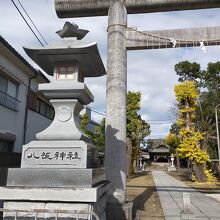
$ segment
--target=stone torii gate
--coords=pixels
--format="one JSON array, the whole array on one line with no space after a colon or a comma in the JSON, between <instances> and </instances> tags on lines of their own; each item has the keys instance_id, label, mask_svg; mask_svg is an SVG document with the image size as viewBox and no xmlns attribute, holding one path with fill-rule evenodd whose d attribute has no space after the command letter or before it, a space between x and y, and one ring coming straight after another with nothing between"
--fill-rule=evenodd
<instances>
[{"instance_id":1,"label":"stone torii gate","mask_svg":"<svg viewBox=\"0 0 220 220\"><path fill-rule=\"evenodd\" d=\"M127 83L127 50L153 49L170 47L201 46L201 41L206 45L219 45L220 41L220 27L214 27L170 30L158 31L145 31L141 32L131 28L127 27L127 13L135 14L140 13L145 13L171 11L199 9L208 8L215 8L220 7L220 0L128 0L55 0L56 12L59 18L76 17L103 16L108 14L108 56L107 69L106 126L106 139L105 162L107 179L111 181L111 186L109 204L124 204L126 200L125 192L126 188L126 105Z\"/></svg>"}]
</instances>

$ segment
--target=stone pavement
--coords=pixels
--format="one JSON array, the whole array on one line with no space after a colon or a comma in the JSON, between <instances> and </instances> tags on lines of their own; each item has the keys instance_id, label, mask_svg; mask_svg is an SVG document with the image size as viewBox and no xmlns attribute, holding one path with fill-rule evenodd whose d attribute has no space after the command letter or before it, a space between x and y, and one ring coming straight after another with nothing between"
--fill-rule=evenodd
<instances>
[{"instance_id":1,"label":"stone pavement","mask_svg":"<svg viewBox=\"0 0 220 220\"><path fill-rule=\"evenodd\" d=\"M164 215L165 220L173 220L188 219L207 220L205 219L214 220L220 220L220 204L213 199L189 187L181 181L177 180L169 175L162 171L152 171L152 173L154 180L159 196ZM191 203L190 207L193 214L191 215L182 214L183 206L183 192L190 193L190 199Z\"/></svg>"}]
</instances>

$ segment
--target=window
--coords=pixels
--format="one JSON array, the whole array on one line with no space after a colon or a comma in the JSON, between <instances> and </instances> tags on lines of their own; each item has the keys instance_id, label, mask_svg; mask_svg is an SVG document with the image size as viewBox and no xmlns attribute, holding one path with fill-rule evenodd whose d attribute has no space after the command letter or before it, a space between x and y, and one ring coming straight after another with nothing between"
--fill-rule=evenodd
<instances>
[{"instance_id":1,"label":"window","mask_svg":"<svg viewBox=\"0 0 220 220\"><path fill-rule=\"evenodd\" d=\"M7 80L8 79L6 79L1 76L0 77L0 91L4 93L7 93L7 84L8 86L7 82L8 84Z\"/></svg>"},{"instance_id":2,"label":"window","mask_svg":"<svg viewBox=\"0 0 220 220\"><path fill-rule=\"evenodd\" d=\"M35 111L36 109L37 96L36 93L32 92L34 91L29 90L28 95L28 106L30 109Z\"/></svg>"},{"instance_id":3,"label":"window","mask_svg":"<svg viewBox=\"0 0 220 220\"><path fill-rule=\"evenodd\" d=\"M13 98L17 98L18 90L18 84L15 83L9 80L2 76L0 76L0 91L8 95Z\"/></svg>"},{"instance_id":4,"label":"window","mask_svg":"<svg viewBox=\"0 0 220 220\"><path fill-rule=\"evenodd\" d=\"M36 99L36 112L40 112L40 99Z\"/></svg>"},{"instance_id":5,"label":"window","mask_svg":"<svg viewBox=\"0 0 220 220\"><path fill-rule=\"evenodd\" d=\"M14 141L12 141L0 140L0 152L12 152L14 147Z\"/></svg>"},{"instance_id":6,"label":"window","mask_svg":"<svg viewBox=\"0 0 220 220\"><path fill-rule=\"evenodd\" d=\"M54 111L53 107L44 101L39 98L37 98L36 102L36 106L35 111L40 114L52 120L54 117Z\"/></svg>"},{"instance_id":7,"label":"window","mask_svg":"<svg viewBox=\"0 0 220 220\"><path fill-rule=\"evenodd\" d=\"M32 91L29 91L28 106L30 109L48 118L52 120L54 117L54 111L53 107L41 99L37 97L37 94Z\"/></svg>"},{"instance_id":8,"label":"window","mask_svg":"<svg viewBox=\"0 0 220 220\"><path fill-rule=\"evenodd\" d=\"M19 85L12 81L1 75L0 76L0 104L13 110L18 111L18 109L19 101L17 100L18 92Z\"/></svg>"},{"instance_id":9,"label":"window","mask_svg":"<svg viewBox=\"0 0 220 220\"><path fill-rule=\"evenodd\" d=\"M9 81L8 82L8 95L14 98L17 98L17 95L18 85L15 84Z\"/></svg>"},{"instance_id":10,"label":"window","mask_svg":"<svg viewBox=\"0 0 220 220\"><path fill-rule=\"evenodd\" d=\"M84 82L84 73L80 71L79 74L79 80L77 81L81 82Z\"/></svg>"},{"instance_id":11,"label":"window","mask_svg":"<svg viewBox=\"0 0 220 220\"><path fill-rule=\"evenodd\" d=\"M39 113L43 115L46 115L47 108L47 104L44 102L40 100L39 103L40 101L40 112Z\"/></svg>"},{"instance_id":12,"label":"window","mask_svg":"<svg viewBox=\"0 0 220 220\"><path fill-rule=\"evenodd\" d=\"M53 107L49 105L49 104L38 98L37 97L36 110L37 112L42 115L52 120L54 117L54 111Z\"/></svg>"}]
</instances>

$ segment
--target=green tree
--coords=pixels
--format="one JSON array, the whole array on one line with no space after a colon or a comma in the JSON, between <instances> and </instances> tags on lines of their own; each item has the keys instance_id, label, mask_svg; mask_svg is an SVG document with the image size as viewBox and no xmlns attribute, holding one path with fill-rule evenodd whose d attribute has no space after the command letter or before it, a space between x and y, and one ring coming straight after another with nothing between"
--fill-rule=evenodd
<instances>
[{"instance_id":1,"label":"green tree","mask_svg":"<svg viewBox=\"0 0 220 220\"><path fill-rule=\"evenodd\" d=\"M89 122L89 118L87 114L85 112L84 114L80 116L80 127L81 129L84 133L85 134L91 139L92 142L93 140L93 133L87 129Z\"/></svg>"},{"instance_id":2,"label":"green tree","mask_svg":"<svg viewBox=\"0 0 220 220\"><path fill-rule=\"evenodd\" d=\"M175 154L176 158L177 172L181 171L180 170L180 167L179 154L177 149L180 144L180 140L178 136L179 132L178 130L178 134L174 133L172 133L172 129L170 129L170 133L168 135L165 139L165 143L170 146L171 150L172 153Z\"/></svg>"},{"instance_id":3,"label":"green tree","mask_svg":"<svg viewBox=\"0 0 220 220\"><path fill-rule=\"evenodd\" d=\"M210 91L208 92L202 92L199 97L198 100L198 105L196 108L195 120L195 124L196 128L200 130L201 132L205 133L204 138L201 143L202 149L213 154L212 151L216 151L215 150L217 144L216 139L216 129L215 118L215 114L214 110L217 103L215 99L215 97Z\"/></svg>"},{"instance_id":4,"label":"green tree","mask_svg":"<svg viewBox=\"0 0 220 220\"><path fill-rule=\"evenodd\" d=\"M144 121L141 117L138 112L141 108L140 104L141 100L141 93L139 92L133 92L129 91L127 95L127 175L129 176L133 175L134 171L134 169L133 165L134 161L137 161L140 149L140 144L145 138L147 136L150 134L150 125Z\"/></svg>"},{"instance_id":5,"label":"green tree","mask_svg":"<svg viewBox=\"0 0 220 220\"><path fill-rule=\"evenodd\" d=\"M89 131L87 128L89 123L89 119L87 114L86 113L82 115L81 114L80 126L82 130L90 139L94 145L98 148L99 152L104 152L105 142L105 119L102 119L100 125L96 126L95 125L94 132Z\"/></svg>"},{"instance_id":6,"label":"green tree","mask_svg":"<svg viewBox=\"0 0 220 220\"><path fill-rule=\"evenodd\" d=\"M93 141L94 139L94 144L98 147L99 151L100 152L104 152L105 148L105 118L103 118L99 126L96 126L94 130L94 136Z\"/></svg>"},{"instance_id":7,"label":"green tree","mask_svg":"<svg viewBox=\"0 0 220 220\"><path fill-rule=\"evenodd\" d=\"M203 77L204 81L203 86L209 90L207 91L209 91L217 95L218 94L219 96L220 84L220 62L213 63L209 62L211 63L208 63L207 70L205 71L203 71Z\"/></svg>"},{"instance_id":8,"label":"green tree","mask_svg":"<svg viewBox=\"0 0 220 220\"><path fill-rule=\"evenodd\" d=\"M179 134L180 128L176 123L174 123L171 125L170 132L170 133L175 134L177 136Z\"/></svg>"},{"instance_id":9,"label":"green tree","mask_svg":"<svg viewBox=\"0 0 220 220\"><path fill-rule=\"evenodd\" d=\"M175 66L175 70L177 74L179 77L179 81L182 82L188 80L201 81L201 72L202 74L201 68L199 64L195 62L193 63L188 62L190 61L184 61L177 63Z\"/></svg>"},{"instance_id":10,"label":"green tree","mask_svg":"<svg viewBox=\"0 0 220 220\"><path fill-rule=\"evenodd\" d=\"M142 144L142 148L145 149L150 149L148 148L152 147L153 143L153 140L151 139L146 139L144 138L141 143Z\"/></svg>"}]
</instances>

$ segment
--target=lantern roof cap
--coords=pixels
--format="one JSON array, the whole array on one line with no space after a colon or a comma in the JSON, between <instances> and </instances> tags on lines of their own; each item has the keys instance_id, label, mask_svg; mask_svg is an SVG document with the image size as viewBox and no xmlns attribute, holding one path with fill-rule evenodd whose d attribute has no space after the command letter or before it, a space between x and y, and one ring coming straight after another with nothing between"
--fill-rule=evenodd
<instances>
[{"instance_id":1,"label":"lantern roof cap","mask_svg":"<svg viewBox=\"0 0 220 220\"><path fill-rule=\"evenodd\" d=\"M80 29L79 28L77 24L73 23L71 23L67 21L67 23L66 21L63 27L64 28L56 32L61 38L64 38L75 37L79 40L83 39L88 32L89 32L88 30Z\"/></svg>"},{"instance_id":2,"label":"lantern roof cap","mask_svg":"<svg viewBox=\"0 0 220 220\"><path fill-rule=\"evenodd\" d=\"M102 62L96 42L88 44L84 43L81 39L85 37L85 36L89 31L81 29L74 23L66 22L64 25L62 30L57 31L57 33L60 37L65 39L52 42L45 46L40 48L24 48L25 51L31 59L41 67L47 74L52 75L54 74L54 67L58 64L76 64L80 67L84 74L84 77L96 77L105 75L106 71Z\"/></svg>"},{"instance_id":3,"label":"lantern roof cap","mask_svg":"<svg viewBox=\"0 0 220 220\"><path fill-rule=\"evenodd\" d=\"M89 44L84 44L79 40L69 40L64 40L52 42L46 46L41 48L24 48L25 51L32 60L36 63L49 75L53 75L55 65L60 64L70 64L77 63L83 72L85 77L97 77L105 75L106 71L100 56L96 41Z\"/></svg>"}]
</instances>

